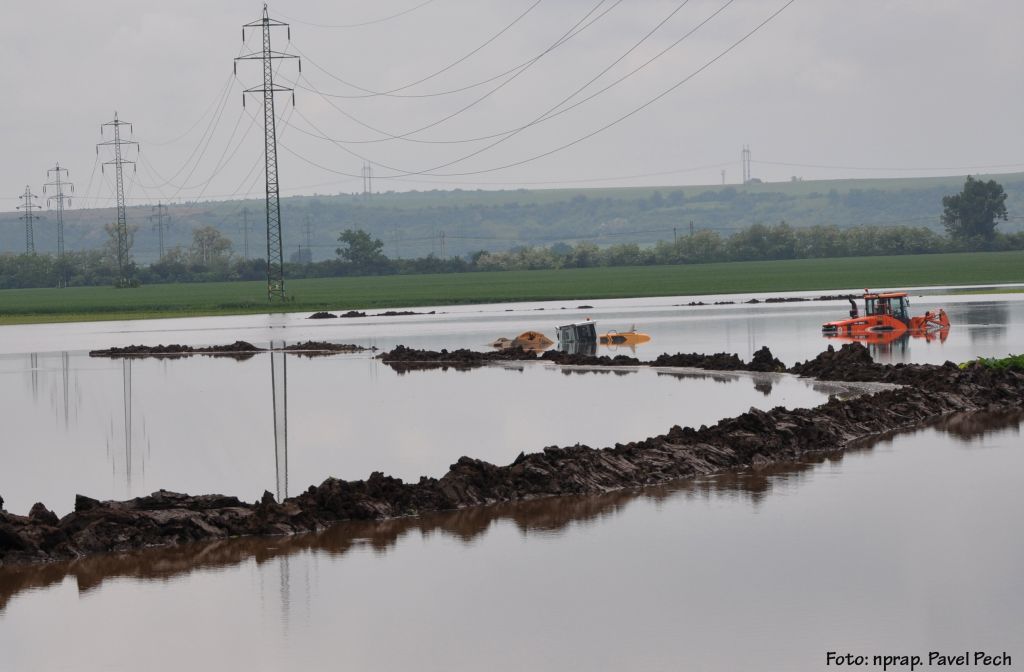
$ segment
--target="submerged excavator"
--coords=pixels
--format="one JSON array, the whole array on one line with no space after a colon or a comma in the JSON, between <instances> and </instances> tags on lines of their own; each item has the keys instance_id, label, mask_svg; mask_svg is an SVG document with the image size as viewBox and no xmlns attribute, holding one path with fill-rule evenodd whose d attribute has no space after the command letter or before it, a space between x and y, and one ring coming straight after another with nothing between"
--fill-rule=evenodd
<instances>
[{"instance_id":1,"label":"submerged excavator","mask_svg":"<svg viewBox=\"0 0 1024 672\"><path fill-rule=\"evenodd\" d=\"M908 294L904 292L872 292L866 289L863 296L864 304L864 314L860 314L855 300L850 298L851 309L848 319L829 322L822 325L822 333L827 336L843 336L857 338L869 337L876 334L881 335L899 336L908 332L913 335L926 334L935 331L947 331L951 325L944 310L940 308L937 312L928 311L920 316L910 316Z\"/></svg>"}]
</instances>

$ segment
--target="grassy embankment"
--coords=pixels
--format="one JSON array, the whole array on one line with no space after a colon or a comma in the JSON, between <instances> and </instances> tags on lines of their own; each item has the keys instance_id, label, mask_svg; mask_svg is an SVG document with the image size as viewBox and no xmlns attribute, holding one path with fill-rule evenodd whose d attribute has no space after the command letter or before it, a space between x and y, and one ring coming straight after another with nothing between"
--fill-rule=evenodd
<instances>
[{"instance_id":1,"label":"grassy embankment","mask_svg":"<svg viewBox=\"0 0 1024 672\"><path fill-rule=\"evenodd\" d=\"M983 253L725 263L679 266L600 268L429 275L315 279L288 281L287 287L291 300L285 305L267 306L264 282L252 282L156 285L124 290L105 287L54 289L0 290L0 324L145 318L402 307L535 300L563 300L813 290L826 290L863 287L892 288L915 286L1024 282L1024 252Z\"/></svg>"}]
</instances>

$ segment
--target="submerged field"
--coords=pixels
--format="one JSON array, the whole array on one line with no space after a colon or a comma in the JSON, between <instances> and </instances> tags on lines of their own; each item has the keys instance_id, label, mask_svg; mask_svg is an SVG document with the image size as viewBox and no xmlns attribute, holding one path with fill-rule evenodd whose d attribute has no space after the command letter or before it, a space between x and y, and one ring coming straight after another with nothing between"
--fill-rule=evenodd
<instances>
[{"instance_id":1,"label":"submerged field","mask_svg":"<svg viewBox=\"0 0 1024 672\"><path fill-rule=\"evenodd\" d=\"M153 285L130 289L84 287L0 291L0 323L17 323L154 318L159 317L402 307L518 301L591 299L808 290L821 290L1024 282L1024 252L1005 252L748 262L662 266L314 279L287 281L288 303L268 305L264 282L239 282Z\"/></svg>"}]
</instances>

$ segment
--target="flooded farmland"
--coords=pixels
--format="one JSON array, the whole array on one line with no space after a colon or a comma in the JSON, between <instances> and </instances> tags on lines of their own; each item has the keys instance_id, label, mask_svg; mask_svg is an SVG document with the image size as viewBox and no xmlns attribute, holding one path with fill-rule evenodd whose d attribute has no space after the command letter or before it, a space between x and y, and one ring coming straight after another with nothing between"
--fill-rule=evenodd
<instances>
[{"instance_id":1,"label":"flooded farmland","mask_svg":"<svg viewBox=\"0 0 1024 672\"><path fill-rule=\"evenodd\" d=\"M283 539L242 539L208 546L85 559L74 564L0 571L0 650L12 669L111 669L206 667L269 669L333 660L355 669L680 669L820 669L826 640L836 649L1020 649L1024 620L1020 567L1024 549L1008 511L1020 510L1020 416L949 421L824 459L587 498L556 498L373 524L346 524L320 534ZM611 445L663 432L673 424L699 426L755 408L814 406L851 389L775 374L565 369L541 363L507 364L466 371L394 371L365 352L314 359L269 352L240 361L210 358L118 360L88 358L88 349L139 343L295 342L312 338L375 347L482 348L494 338L590 317L602 328L650 332L653 341L626 353L648 360L663 352L735 352L746 359L765 344L788 365L826 348L818 325L843 315L845 302L679 307L689 300L649 300L440 308L437 315L310 321L304 315L14 327L0 329L0 399L8 416L0 488L7 510L22 513L41 500L61 515L71 510L75 493L118 500L164 488L195 493L220 492L253 501L265 490L292 494L326 477L363 478L376 469L407 479L440 474L462 454L503 464L548 445ZM914 296L915 307L944 306L954 326L946 340L912 339L870 346L879 361L939 362L1024 351L1024 300L1014 296ZM45 644L55 630L73 638L65 648ZM123 646L102 646L103 632L124 634Z\"/></svg>"}]
</instances>

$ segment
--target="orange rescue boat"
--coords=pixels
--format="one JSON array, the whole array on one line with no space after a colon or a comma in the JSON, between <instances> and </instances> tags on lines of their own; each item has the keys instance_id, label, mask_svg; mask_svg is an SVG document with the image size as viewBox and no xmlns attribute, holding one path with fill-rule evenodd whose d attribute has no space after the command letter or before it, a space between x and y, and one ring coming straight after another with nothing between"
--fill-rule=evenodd
<instances>
[{"instance_id":1,"label":"orange rescue boat","mask_svg":"<svg viewBox=\"0 0 1024 672\"><path fill-rule=\"evenodd\" d=\"M822 332L827 336L851 336L858 337L873 334L891 334L897 336L906 332L922 333L934 330L948 330L950 323L945 311L941 308L936 312L928 311L922 316L910 316L908 294L904 292L872 292L866 289L863 296L864 302L864 314L860 315L854 298L849 299L851 305L850 318L822 324Z\"/></svg>"}]
</instances>

